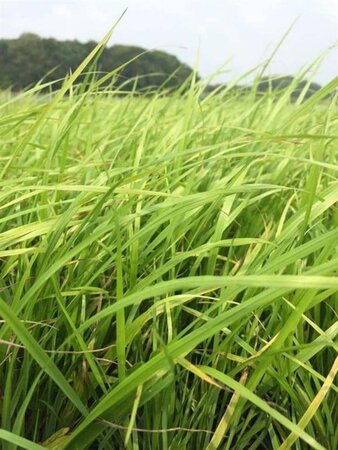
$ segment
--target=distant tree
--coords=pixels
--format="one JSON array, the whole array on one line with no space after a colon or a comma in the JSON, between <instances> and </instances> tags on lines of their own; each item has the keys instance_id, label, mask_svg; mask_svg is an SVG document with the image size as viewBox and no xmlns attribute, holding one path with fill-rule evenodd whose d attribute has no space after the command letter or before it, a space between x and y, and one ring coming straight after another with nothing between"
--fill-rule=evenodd
<instances>
[{"instance_id":1,"label":"distant tree","mask_svg":"<svg viewBox=\"0 0 338 450\"><path fill-rule=\"evenodd\" d=\"M76 40L59 41L52 38L44 39L33 33L23 33L18 39L8 40L0 39L0 90L10 87L14 90L21 90L33 85L43 78L45 81L62 80L69 72L73 72L97 44L93 41L82 43ZM103 50L95 66L99 77L120 68L114 82L115 87L123 86L123 90L130 90L135 88L141 92L146 92L164 85L167 90L175 89L181 86L192 74L192 69L179 61L176 57L165 52L157 50L147 51L143 48L135 46L115 45ZM316 83L309 83L305 80L299 81L291 76L277 76L273 77L265 77L258 81L256 88L258 95L271 91L275 93L289 88L291 100L298 99L306 86L305 98L309 97L322 87ZM234 86L226 91L240 97L247 94L251 88L247 86ZM206 88L202 97L215 90L221 94L227 85L211 85ZM56 88L60 86L61 82L52 85ZM78 79L83 79L84 75Z\"/></svg>"},{"instance_id":2,"label":"distant tree","mask_svg":"<svg viewBox=\"0 0 338 450\"><path fill-rule=\"evenodd\" d=\"M42 42L38 35L30 33L24 33L16 40L8 41L6 58L4 62L4 68L7 72L7 76L11 80L14 89L33 84L40 79L44 75L45 61ZM1 64L0 75L3 69Z\"/></svg>"},{"instance_id":3,"label":"distant tree","mask_svg":"<svg viewBox=\"0 0 338 450\"><path fill-rule=\"evenodd\" d=\"M294 100L298 98L306 87L307 87L304 97L306 99L322 88L319 84L312 82L309 83L305 80L299 81L295 78L289 75L287 76L265 77L260 80L257 85L257 93L265 93L269 91L275 91L273 92L284 91L292 87L290 94L291 99Z\"/></svg>"},{"instance_id":4,"label":"distant tree","mask_svg":"<svg viewBox=\"0 0 338 450\"><path fill-rule=\"evenodd\" d=\"M18 39L10 40L0 40L0 89L11 86L13 90L20 90L34 84L46 76L47 72L53 72L45 79L49 81L64 78L70 71L74 71L83 60L97 46L93 40L83 44L76 40L60 41L52 38L43 39L33 33L24 33ZM177 88L191 75L192 69L179 61L176 57L161 51L146 51L141 47L118 45L104 49L97 63L96 67L99 72L109 73L123 65L116 82L117 86L124 84L124 89L131 89L135 82L125 83L138 77L136 85L138 90L143 90L161 86L170 75L175 74L167 83L167 88Z\"/></svg>"},{"instance_id":5,"label":"distant tree","mask_svg":"<svg viewBox=\"0 0 338 450\"><path fill-rule=\"evenodd\" d=\"M140 89L160 87L167 79L168 81L165 87L170 88L179 86L191 75L192 71L187 65L183 64L174 56L161 51L146 51L142 48L132 46L116 45L105 50L102 55L99 66L103 71L108 72L121 66L125 66L119 73L119 79L118 84L125 83L128 79L132 80L136 77L140 77L137 81L137 87ZM174 73L170 80L167 78ZM134 84L131 80L130 87Z\"/></svg>"},{"instance_id":6,"label":"distant tree","mask_svg":"<svg viewBox=\"0 0 338 450\"><path fill-rule=\"evenodd\" d=\"M313 82L309 82L305 80L299 81L295 77L288 75L284 76L266 77L261 78L254 86L258 95L258 96L263 95L269 92L273 92L275 94L284 93L286 89L290 89L290 99L293 101L299 98L299 96L304 94L304 99L308 98L322 88L318 83ZM203 91L202 98L211 93L216 92L221 94L226 90L230 95L235 95L239 98L246 95L252 91L252 87L245 85L235 85L230 88L225 84L220 84L208 85ZM333 93L329 95L335 95ZM304 93L302 92L306 89Z\"/></svg>"}]
</instances>

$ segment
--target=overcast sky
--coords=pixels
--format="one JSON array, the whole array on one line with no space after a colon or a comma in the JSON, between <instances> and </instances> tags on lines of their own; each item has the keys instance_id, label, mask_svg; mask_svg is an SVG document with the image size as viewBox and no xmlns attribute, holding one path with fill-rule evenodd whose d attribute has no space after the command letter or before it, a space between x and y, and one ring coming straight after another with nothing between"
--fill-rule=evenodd
<instances>
[{"instance_id":1,"label":"overcast sky","mask_svg":"<svg viewBox=\"0 0 338 450\"><path fill-rule=\"evenodd\" d=\"M194 66L199 53L199 71L204 77L221 67L224 62L228 61L222 79L226 80L232 77L241 75L268 57L290 25L298 18L289 36L275 57L269 73L291 74L314 61L320 54L335 44L336 46L328 55L314 78L323 84L338 75L338 0L0 0L0 38L16 38L22 33L28 31L36 33L44 37L54 37L60 39L99 40L111 26L127 6L128 11L112 37L111 43L132 44L148 48L159 48L176 55L184 62Z\"/></svg>"}]
</instances>

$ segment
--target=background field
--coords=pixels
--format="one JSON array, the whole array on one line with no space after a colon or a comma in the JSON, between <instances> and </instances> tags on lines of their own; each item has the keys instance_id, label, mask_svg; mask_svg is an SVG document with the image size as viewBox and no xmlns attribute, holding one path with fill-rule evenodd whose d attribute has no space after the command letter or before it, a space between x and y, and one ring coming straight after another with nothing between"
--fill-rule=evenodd
<instances>
[{"instance_id":1,"label":"background field","mask_svg":"<svg viewBox=\"0 0 338 450\"><path fill-rule=\"evenodd\" d=\"M338 84L337 79L306 101L290 102L288 92L257 97L254 89L245 96L216 92L203 99L203 86L191 79L184 95L140 97L132 93L120 98L92 83L89 90L71 88L76 73L54 97L44 97L33 91L2 101L0 108L1 215L0 220L0 342L1 432L2 448L133 449L308 449L334 449L338 448L337 416L336 355L337 317L338 217L337 148L338 124L336 97L322 101Z\"/></svg>"}]
</instances>

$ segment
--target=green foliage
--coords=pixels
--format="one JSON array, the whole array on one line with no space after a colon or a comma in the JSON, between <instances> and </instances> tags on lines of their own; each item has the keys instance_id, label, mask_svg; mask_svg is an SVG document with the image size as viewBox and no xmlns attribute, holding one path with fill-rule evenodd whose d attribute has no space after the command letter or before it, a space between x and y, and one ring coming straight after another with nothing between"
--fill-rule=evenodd
<instances>
[{"instance_id":1,"label":"green foliage","mask_svg":"<svg viewBox=\"0 0 338 450\"><path fill-rule=\"evenodd\" d=\"M0 39L0 89L11 87L15 91L23 89L33 85L43 79L44 81L61 80L68 74L74 71L89 53L98 45L92 41L85 43L81 43L77 41L58 41L52 38L44 39L32 33L24 33L18 39L10 40ZM108 73L124 65L113 84L119 86L123 85L124 90L133 90L137 78L136 89L141 90L159 88L164 82L167 89L178 88L191 75L192 71L187 65L181 63L176 57L161 51L148 51L139 47L119 45L104 48L96 67L97 71L103 73ZM54 89L60 86L62 81L53 85ZM169 75L173 76L168 80Z\"/></svg>"},{"instance_id":2,"label":"green foliage","mask_svg":"<svg viewBox=\"0 0 338 450\"><path fill-rule=\"evenodd\" d=\"M240 95L233 91L211 93L201 101L204 86L192 76L185 89L170 96L137 97L132 94L118 98L112 85L116 80L116 72L104 80L86 80L86 89L72 87L102 49L96 47L52 97L43 95L45 85L0 101L0 184L0 437L1 449L144 449L161 450L200 449L284 449L294 444L296 449L336 450L338 441L337 422L337 290L338 189L337 162L338 121L336 97L324 105L320 101L338 87L337 79L304 102L291 104L288 91L257 97L256 87Z\"/></svg>"},{"instance_id":3,"label":"green foliage","mask_svg":"<svg viewBox=\"0 0 338 450\"><path fill-rule=\"evenodd\" d=\"M257 97L271 93L273 94L274 99L276 99L278 93L279 96L284 98L289 97L291 101L296 101L301 98L306 100L317 92L320 91L321 87L318 83L312 82L292 76L277 76L273 77L267 77L259 78L253 83L256 91ZM208 85L204 91L204 96L214 92L219 92L226 91L241 97L249 95L252 90L252 86L240 85L228 86L224 84Z\"/></svg>"},{"instance_id":4,"label":"green foliage","mask_svg":"<svg viewBox=\"0 0 338 450\"><path fill-rule=\"evenodd\" d=\"M257 91L263 94L270 91L285 91L290 90L289 94L292 100L296 100L301 95L304 90L306 91L304 97L308 98L321 89L321 86L317 83L313 82L309 82L305 80L299 80L291 76L279 76L277 77L265 77L258 81L257 87Z\"/></svg>"}]
</instances>

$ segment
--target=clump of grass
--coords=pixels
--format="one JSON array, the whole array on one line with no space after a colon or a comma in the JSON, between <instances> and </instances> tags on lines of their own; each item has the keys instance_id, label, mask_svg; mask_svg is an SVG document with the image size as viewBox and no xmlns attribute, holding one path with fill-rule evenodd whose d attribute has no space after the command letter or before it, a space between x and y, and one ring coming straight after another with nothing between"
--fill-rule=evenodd
<instances>
[{"instance_id":1,"label":"clump of grass","mask_svg":"<svg viewBox=\"0 0 338 450\"><path fill-rule=\"evenodd\" d=\"M137 97L136 92L120 97L94 80L87 89L75 89L76 72L52 98L35 97L38 88L2 103L0 110L1 165L0 280L0 349L1 423L0 438L3 450L51 448L74 449L254 449L334 449L338 447L336 371L337 301L337 148L338 126L336 98L321 104L321 99L338 86L337 79L303 104L290 104L287 93L275 99L272 93L258 99L252 94L239 98L227 92L212 94L201 100L202 86L193 79L183 93Z\"/></svg>"}]
</instances>

